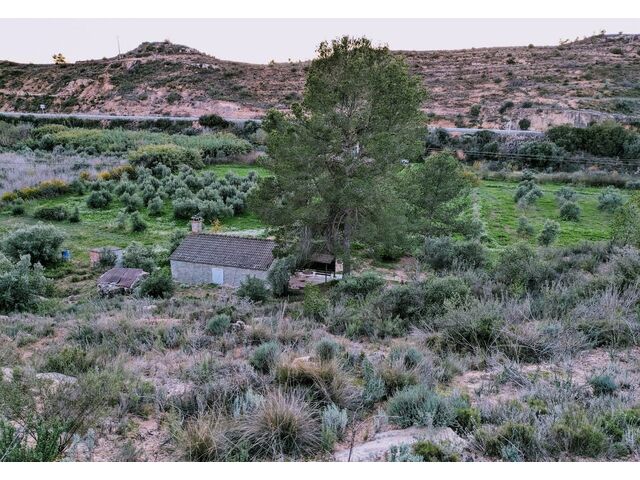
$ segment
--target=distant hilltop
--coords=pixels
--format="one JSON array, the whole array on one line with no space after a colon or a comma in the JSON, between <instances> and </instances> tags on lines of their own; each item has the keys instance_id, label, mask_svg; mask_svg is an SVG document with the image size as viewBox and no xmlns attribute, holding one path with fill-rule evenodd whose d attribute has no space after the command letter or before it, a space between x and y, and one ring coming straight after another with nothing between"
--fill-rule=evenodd
<instances>
[{"instance_id":1,"label":"distant hilltop","mask_svg":"<svg viewBox=\"0 0 640 480\"><path fill-rule=\"evenodd\" d=\"M544 130L550 125L566 123L582 125L594 120L614 118L620 121L640 121L640 34L600 35L556 46L533 46L484 48L446 51L399 51L415 74L420 76L429 92L429 98L424 107L433 125L493 128L514 128L521 119L529 119L533 130ZM21 64L0 60L0 110L37 112L43 104L48 112L74 112L128 115L152 115L193 116L209 113L240 119L258 118L269 108L286 109L301 98L308 62L251 64L218 59L192 48L167 42L145 43L117 57L58 65Z\"/></svg>"}]
</instances>

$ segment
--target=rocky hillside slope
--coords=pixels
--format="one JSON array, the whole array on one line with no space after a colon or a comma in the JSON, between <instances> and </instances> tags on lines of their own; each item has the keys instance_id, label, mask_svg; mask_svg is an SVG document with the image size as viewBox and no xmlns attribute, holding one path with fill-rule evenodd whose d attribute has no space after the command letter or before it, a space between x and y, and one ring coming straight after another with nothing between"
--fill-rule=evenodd
<instances>
[{"instance_id":1,"label":"rocky hillside slope","mask_svg":"<svg viewBox=\"0 0 640 480\"><path fill-rule=\"evenodd\" d=\"M424 108L432 118L432 123L444 126L473 126L515 128L519 119L530 118L532 129L543 129L550 125L570 122L580 126L597 119L616 118L623 121L636 120L640 117L640 35L601 35L562 45L471 49L451 51L402 51L413 72L421 76L431 95ZM0 111L38 111L40 104L46 104L48 111L126 114L196 115L214 113L233 118L244 119L258 117L269 107L286 108L301 97L307 63L248 64L221 60L187 47L168 43L143 43L137 48L119 57L85 61L64 65L41 65L0 62Z\"/></svg>"}]
</instances>

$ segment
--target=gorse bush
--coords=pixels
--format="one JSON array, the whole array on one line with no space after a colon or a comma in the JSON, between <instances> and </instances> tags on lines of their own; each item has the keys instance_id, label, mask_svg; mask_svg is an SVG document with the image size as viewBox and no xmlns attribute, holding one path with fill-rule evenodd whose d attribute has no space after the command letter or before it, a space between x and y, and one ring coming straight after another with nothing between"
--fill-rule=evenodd
<instances>
[{"instance_id":1,"label":"gorse bush","mask_svg":"<svg viewBox=\"0 0 640 480\"><path fill-rule=\"evenodd\" d=\"M60 247L65 237L63 233L56 227L39 223L39 224L13 231L4 237L2 241L2 249L7 256L15 260L19 260L23 255L29 255L32 263L39 263L44 266L48 266L57 262L60 257Z\"/></svg>"}]
</instances>

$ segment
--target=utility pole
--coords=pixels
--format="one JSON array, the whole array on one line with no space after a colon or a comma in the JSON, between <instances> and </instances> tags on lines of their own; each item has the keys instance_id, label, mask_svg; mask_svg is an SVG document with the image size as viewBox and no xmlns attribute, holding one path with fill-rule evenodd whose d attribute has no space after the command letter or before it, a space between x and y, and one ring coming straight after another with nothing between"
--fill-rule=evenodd
<instances>
[{"instance_id":1,"label":"utility pole","mask_svg":"<svg viewBox=\"0 0 640 480\"><path fill-rule=\"evenodd\" d=\"M117 43L118 53L118 57L120 57L121 53L120 47L119 36L117 36Z\"/></svg>"}]
</instances>

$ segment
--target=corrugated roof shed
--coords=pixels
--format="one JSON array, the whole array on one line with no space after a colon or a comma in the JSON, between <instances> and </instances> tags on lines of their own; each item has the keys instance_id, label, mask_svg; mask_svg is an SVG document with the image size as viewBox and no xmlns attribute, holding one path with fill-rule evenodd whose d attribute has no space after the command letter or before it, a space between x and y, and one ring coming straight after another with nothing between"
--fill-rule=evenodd
<instances>
[{"instance_id":1,"label":"corrugated roof shed","mask_svg":"<svg viewBox=\"0 0 640 480\"><path fill-rule=\"evenodd\" d=\"M131 289L142 277L148 275L143 269L129 268L112 268L99 277L98 284L100 286L112 285L126 289Z\"/></svg>"},{"instance_id":2,"label":"corrugated roof shed","mask_svg":"<svg viewBox=\"0 0 640 480\"><path fill-rule=\"evenodd\" d=\"M192 234L187 236L170 256L171 260L193 263L258 270L268 270L273 261L273 251L275 244L274 240L240 237L228 235L202 234Z\"/></svg>"}]
</instances>

